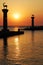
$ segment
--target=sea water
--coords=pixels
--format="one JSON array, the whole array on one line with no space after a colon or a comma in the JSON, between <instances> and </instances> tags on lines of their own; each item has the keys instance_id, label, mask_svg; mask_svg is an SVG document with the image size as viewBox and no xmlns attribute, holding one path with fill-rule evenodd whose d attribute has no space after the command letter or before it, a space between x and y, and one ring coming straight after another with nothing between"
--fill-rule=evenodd
<instances>
[{"instance_id":1,"label":"sea water","mask_svg":"<svg viewBox=\"0 0 43 65\"><path fill-rule=\"evenodd\" d=\"M7 40L1 39L0 40L0 65L43 65L43 31L33 31L35 32L29 31L24 31L24 34L23 35L19 35L7 38L5 39ZM7 43L7 46L4 46L4 43Z\"/></svg>"}]
</instances>

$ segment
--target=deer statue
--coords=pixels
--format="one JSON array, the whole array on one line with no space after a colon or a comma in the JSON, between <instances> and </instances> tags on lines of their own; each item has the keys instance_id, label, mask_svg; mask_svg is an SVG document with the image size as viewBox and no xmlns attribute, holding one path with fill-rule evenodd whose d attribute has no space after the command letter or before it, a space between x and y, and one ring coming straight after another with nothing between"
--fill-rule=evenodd
<instances>
[{"instance_id":1,"label":"deer statue","mask_svg":"<svg viewBox=\"0 0 43 65\"><path fill-rule=\"evenodd\" d=\"M3 6L5 8L7 8L7 4L6 6L4 1Z\"/></svg>"}]
</instances>

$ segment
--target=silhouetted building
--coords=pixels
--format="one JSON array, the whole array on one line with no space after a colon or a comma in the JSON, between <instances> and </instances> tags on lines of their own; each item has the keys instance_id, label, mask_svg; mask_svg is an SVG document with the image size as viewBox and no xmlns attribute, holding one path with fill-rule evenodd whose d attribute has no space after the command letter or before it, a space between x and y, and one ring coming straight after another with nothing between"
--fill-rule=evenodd
<instances>
[{"instance_id":1,"label":"silhouetted building","mask_svg":"<svg viewBox=\"0 0 43 65\"><path fill-rule=\"evenodd\" d=\"M6 6L4 2L3 4L3 10L2 8L3 16L3 30L7 30L7 26L8 28L7 23L7 12L8 14L7 4Z\"/></svg>"},{"instance_id":2,"label":"silhouetted building","mask_svg":"<svg viewBox=\"0 0 43 65\"><path fill-rule=\"evenodd\" d=\"M32 29L34 29L34 16L33 14L31 18L32 20Z\"/></svg>"}]
</instances>

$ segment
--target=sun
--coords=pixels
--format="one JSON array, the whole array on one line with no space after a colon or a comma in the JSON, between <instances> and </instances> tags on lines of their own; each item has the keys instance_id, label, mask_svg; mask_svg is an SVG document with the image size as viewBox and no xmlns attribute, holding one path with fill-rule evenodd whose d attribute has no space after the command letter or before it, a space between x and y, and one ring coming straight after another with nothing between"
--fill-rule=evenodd
<instances>
[{"instance_id":1,"label":"sun","mask_svg":"<svg viewBox=\"0 0 43 65\"><path fill-rule=\"evenodd\" d=\"M15 19L19 19L20 17L21 16L17 13L13 14L13 16Z\"/></svg>"}]
</instances>

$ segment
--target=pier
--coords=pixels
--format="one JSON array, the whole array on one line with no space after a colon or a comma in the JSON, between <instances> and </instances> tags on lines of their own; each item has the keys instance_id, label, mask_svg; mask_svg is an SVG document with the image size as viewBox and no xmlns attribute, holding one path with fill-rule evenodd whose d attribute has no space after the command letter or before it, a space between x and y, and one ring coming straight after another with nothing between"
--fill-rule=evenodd
<instances>
[{"instance_id":1,"label":"pier","mask_svg":"<svg viewBox=\"0 0 43 65\"><path fill-rule=\"evenodd\" d=\"M43 30L43 26L35 26L34 23L35 22L34 19L35 18L33 14L31 17L31 24L32 22L31 26L28 26L23 29L25 30L29 30L34 31L37 30L35 31L39 30Z\"/></svg>"},{"instance_id":2,"label":"pier","mask_svg":"<svg viewBox=\"0 0 43 65\"><path fill-rule=\"evenodd\" d=\"M8 26L7 15L8 11L6 3L3 3L3 10L2 8L3 16L3 28L0 32L0 38L10 37L13 36L17 35L24 34L24 31L19 31L21 30L15 31L9 31Z\"/></svg>"}]
</instances>

